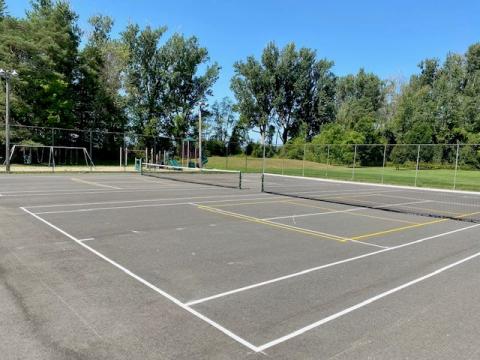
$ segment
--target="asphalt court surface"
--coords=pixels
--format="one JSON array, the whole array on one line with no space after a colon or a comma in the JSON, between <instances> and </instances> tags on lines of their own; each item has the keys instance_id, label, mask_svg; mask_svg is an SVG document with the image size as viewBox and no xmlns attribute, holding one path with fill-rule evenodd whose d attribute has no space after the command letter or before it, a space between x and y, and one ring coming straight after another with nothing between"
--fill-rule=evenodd
<instances>
[{"instance_id":1,"label":"asphalt court surface","mask_svg":"<svg viewBox=\"0 0 480 360\"><path fill-rule=\"evenodd\" d=\"M11 296L19 301L11 307L28 316L12 320L11 315L0 314L8 319L10 337L14 337L15 330L32 335L17 343L23 348L36 347L37 338L47 339L31 358L45 358L43 351L53 358L71 358L72 352L82 358L137 358L168 359L239 358L323 359L394 358L479 358L480 350L470 339L480 336L480 261L479 224L383 211L261 193L259 175L244 175L245 190L226 189L204 185L186 184L130 174L67 174L63 175L16 175L0 177L0 218L3 254L0 260L0 280L3 276L5 304ZM5 352L17 358L18 347L4 341ZM78 336L67 336L64 329L77 329ZM38 319L42 326L30 325L30 318ZM49 296L56 298L59 304L53 306Z\"/></svg>"}]
</instances>

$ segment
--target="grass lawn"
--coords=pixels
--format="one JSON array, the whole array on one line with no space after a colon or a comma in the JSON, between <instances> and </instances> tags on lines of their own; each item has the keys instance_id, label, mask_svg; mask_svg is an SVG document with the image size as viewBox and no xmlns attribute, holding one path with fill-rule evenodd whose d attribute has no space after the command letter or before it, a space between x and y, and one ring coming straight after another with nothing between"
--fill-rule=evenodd
<instances>
[{"instance_id":1,"label":"grass lawn","mask_svg":"<svg viewBox=\"0 0 480 360\"><path fill-rule=\"evenodd\" d=\"M273 158L267 158L265 165L265 172L289 175L319 177L335 179L360 181L400 185L415 186L416 168L403 168L397 169L390 165L383 169L379 167L358 167L352 170L352 167L329 165L308 161ZM207 167L211 168L237 170L244 172L262 172L262 159L242 156L224 157L208 157ZM453 189L455 173L454 169L419 169L416 181L416 185L420 187L428 187ZM466 170L458 169L455 189L480 191L480 170Z\"/></svg>"}]
</instances>

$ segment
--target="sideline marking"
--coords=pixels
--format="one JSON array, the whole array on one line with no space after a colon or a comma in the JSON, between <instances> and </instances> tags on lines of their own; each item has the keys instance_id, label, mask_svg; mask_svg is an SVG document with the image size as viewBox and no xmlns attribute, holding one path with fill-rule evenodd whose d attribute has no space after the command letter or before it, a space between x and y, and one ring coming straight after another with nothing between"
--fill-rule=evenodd
<instances>
[{"instance_id":1,"label":"sideline marking","mask_svg":"<svg viewBox=\"0 0 480 360\"><path fill-rule=\"evenodd\" d=\"M112 210L116 210L142 208L161 207L172 206L191 205L191 202L176 202L174 203L168 203L150 204L134 205L122 206L110 207L88 208L84 208L69 210L48 211L40 212L36 212L37 215L48 214L60 214L67 213L86 212L99 211ZM197 202L197 204L212 203L224 202L233 201L230 199L225 200L217 200L203 201ZM30 209L34 208L26 206Z\"/></svg>"},{"instance_id":2,"label":"sideline marking","mask_svg":"<svg viewBox=\"0 0 480 360\"><path fill-rule=\"evenodd\" d=\"M199 191L200 188L203 191L209 190L214 190L218 191L218 188L212 189L212 186L204 185L197 185L199 186L194 188L176 187L170 187L164 186L161 188L135 188L123 189L118 191L113 189L109 191L95 190L76 191L60 190L55 191L43 192L41 190L31 191L15 191L8 194L4 192L4 196L13 197L38 196L68 195L96 194L128 193L145 192L163 192L175 190L188 191ZM28 192L32 192L32 194L25 194Z\"/></svg>"},{"instance_id":3,"label":"sideline marking","mask_svg":"<svg viewBox=\"0 0 480 360\"><path fill-rule=\"evenodd\" d=\"M105 184L89 181L83 179L75 178L71 178L72 181L85 184L101 187L109 188L117 190L122 190L122 188Z\"/></svg>"},{"instance_id":4,"label":"sideline marking","mask_svg":"<svg viewBox=\"0 0 480 360\"><path fill-rule=\"evenodd\" d=\"M272 195L266 195L259 197L243 199L244 197L257 196L261 194L253 194L237 195L226 194L224 195L214 195L206 196L186 197L164 198L149 199L129 200L106 201L100 202L79 203L67 204L51 204L43 205L25 206L30 209L39 208L64 207L82 206L97 205L116 204L135 203L150 202L161 201L176 200L199 199L224 198L238 197L238 200L251 200L264 199L269 197ZM222 202L226 200L218 200L218 202Z\"/></svg>"},{"instance_id":5,"label":"sideline marking","mask_svg":"<svg viewBox=\"0 0 480 360\"><path fill-rule=\"evenodd\" d=\"M325 324L352 312L368 305L390 295L440 274L464 263L472 260L480 256L480 251L474 254L436 270L423 276L410 281L392 289L388 290L345 309L316 322L295 331L291 333L259 346L258 347L259 351L262 351L298 336L306 332Z\"/></svg>"},{"instance_id":6,"label":"sideline marking","mask_svg":"<svg viewBox=\"0 0 480 360\"><path fill-rule=\"evenodd\" d=\"M77 239L77 238L30 211L23 207L19 207L25 212L67 237L105 261L109 263L126 274L162 296L169 300L173 303L202 320L244 346L256 352L261 352L261 350L256 346L242 338L226 328L190 307L190 306L183 303L178 299L144 279L134 273L108 257Z\"/></svg>"},{"instance_id":7,"label":"sideline marking","mask_svg":"<svg viewBox=\"0 0 480 360\"><path fill-rule=\"evenodd\" d=\"M263 286L300 276L313 272L351 262L386 252L395 250L438 238L451 235L460 232L472 229L480 226L480 224L475 224L466 227L450 231L427 237L385 249L380 250L345 259L330 263L307 269L294 273L246 286L221 293L200 299L187 302L186 304L190 306L194 305L219 298Z\"/></svg>"}]
</instances>

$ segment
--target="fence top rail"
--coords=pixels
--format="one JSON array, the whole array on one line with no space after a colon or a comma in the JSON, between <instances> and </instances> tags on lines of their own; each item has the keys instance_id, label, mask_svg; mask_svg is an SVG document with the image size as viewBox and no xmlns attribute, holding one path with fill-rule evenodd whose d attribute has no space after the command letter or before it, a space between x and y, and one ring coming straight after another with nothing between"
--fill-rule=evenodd
<instances>
[{"instance_id":1,"label":"fence top rail","mask_svg":"<svg viewBox=\"0 0 480 360\"><path fill-rule=\"evenodd\" d=\"M94 133L107 134L127 136L135 136L147 138L157 138L168 139L173 141L178 140L184 140L180 138L169 137L164 135L150 136L136 133L129 131L114 131L94 129L86 129L70 128L52 127L48 127L31 125L13 124L8 125L12 128L27 128L31 129L54 130L62 131L79 132L90 133L90 132ZM5 123L0 123L0 126L5 126Z\"/></svg>"},{"instance_id":2,"label":"fence top rail","mask_svg":"<svg viewBox=\"0 0 480 360\"><path fill-rule=\"evenodd\" d=\"M302 144L287 144L275 146L274 147L282 148L283 147L293 147L314 146L370 146L388 147L397 146L442 146L446 147L469 146L480 146L480 143L469 143L447 144L421 144L409 143L405 144L401 143L393 144L364 144L360 143L356 144L355 143L351 144L336 144L332 143L328 144L321 144L306 143Z\"/></svg>"},{"instance_id":3,"label":"fence top rail","mask_svg":"<svg viewBox=\"0 0 480 360\"><path fill-rule=\"evenodd\" d=\"M84 147L80 147L60 146L56 146L44 145L24 144L14 144L13 143L12 148L16 147L23 148L21 147L30 148L43 148L60 149L79 150L86 150L86 148Z\"/></svg>"}]
</instances>

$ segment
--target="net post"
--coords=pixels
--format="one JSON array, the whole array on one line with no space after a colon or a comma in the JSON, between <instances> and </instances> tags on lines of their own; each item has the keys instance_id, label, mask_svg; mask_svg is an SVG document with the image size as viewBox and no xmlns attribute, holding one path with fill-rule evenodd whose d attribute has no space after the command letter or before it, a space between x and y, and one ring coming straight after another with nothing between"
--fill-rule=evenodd
<instances>
[{"instance_id":1,"label":"net post","mask_svg":"<svg viewBox=\"0 0 480 360\"><path fill-rule=\"evenodd\" d=\"M303 147L303 151L302 168L302 176L305 177L305 166L306 150L306 142Z\"/></svg>"},{"instance_id":2,"label":"net post","mask_svg":"<svg viewBox=\"0 0 480 360\"><path fill-rule=\"evenodd\" d=\"M386 163L387 143L386 145L385 143L384 148L383 155L382 172L381 179L381 183L384 184L384 178Z\"/></svg>"},{"instance_id":3,"label":"net post","mask_svg":"<svg viewBox=\"0 0 480 360\"><path fill-rule=\"evenodd\" d=\"M453 190L456 190L457 177L458 171L458 164L459 158L460 146L459 142L457 142L456 151L455 169L454 176L453 186Z\"/></svg>"},{"instance_id":4,"label":"net post","mask_svg":"<svg viewBox=\"0 0 480 360\"><path fill-rule=\"evenodd\" d=\"M414 186L417 187L417 183L418 177L419 168L420 152L421 146L419 143L417 150L416 170L415 175L415 181Z\"/></svg>"},{"instance_id":5,"label":"net post","mask_svg":"<svg viewBox=\"0 0 480 360\"><path fill-rule=\"evenodd\" d=\"M261 191L262 193L265 192L264 184L265 180L264 179L265 175L266 174L262 173L261 178Z\"/></svg>"},{"instance_id":6,"label":"net post","mask_svg":"<svg viewBox=\"0 0 480 360\"><path fill-rule=\"evenodd\" d=\"M238 188L241 189L242 189L242 173L240 170L239 175L239 184Z\"/></svg>"},{"instance_id":7,"label":"net post","mask_svg":"<svg viewBox=\"0 0 480 360\"><path fill-rule=\"evenodd\" d=\"M356 164L357 150L357 144L355 144L354 147L354 155L353 159L352 176L352 180L356 179L355 178L355 168Z\"/></svg>"}]
</instances>

